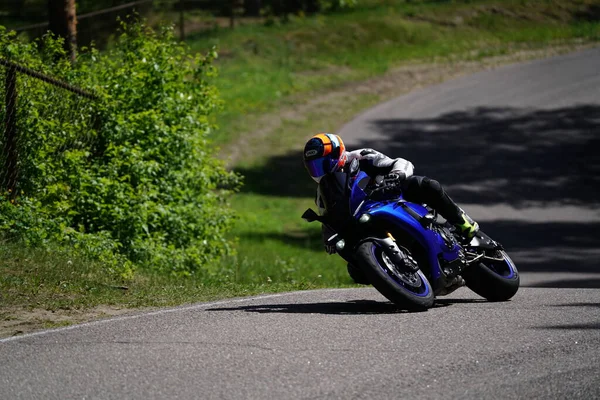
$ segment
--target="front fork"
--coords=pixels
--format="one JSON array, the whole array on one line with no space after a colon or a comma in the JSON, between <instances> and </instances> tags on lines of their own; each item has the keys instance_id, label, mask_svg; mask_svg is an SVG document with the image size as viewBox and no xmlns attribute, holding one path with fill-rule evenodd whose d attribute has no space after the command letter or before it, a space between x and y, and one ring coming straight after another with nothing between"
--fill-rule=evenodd
<instances>
[{"instance_id":1,"label":"front fork","mask_svg":"<svg viewBox=\"0 0 600 400\"><path fill-rule=\"evenodd\" d=\"M387 237L383 238L373 237L366 237L359 240L356 246L366 241L371 241L377 243L393 264L402 268L407 268L411 272L416 272L420 269L414 259L408 254L400 249L392 235L387 232ZM352 263L350 254L348 253L346 240L336 233L327 240L327 244L335 247L338 253L348 262Z\"/></svg>"},{"instance_id":2,"label":"front fork","mask_svg":"<svg viewBox=\"0 0 600 400\"><path fill-rule=\"evenodd\" d=\"M408 253L401 250L394 239L391 234L387 233L388 237L384 238L378 238L370 237L363 240L371 240L378 244L394 265L397 266L408 269L409 272L416 272L420 269L417 264Z\"/></svg>"}]
</instances>

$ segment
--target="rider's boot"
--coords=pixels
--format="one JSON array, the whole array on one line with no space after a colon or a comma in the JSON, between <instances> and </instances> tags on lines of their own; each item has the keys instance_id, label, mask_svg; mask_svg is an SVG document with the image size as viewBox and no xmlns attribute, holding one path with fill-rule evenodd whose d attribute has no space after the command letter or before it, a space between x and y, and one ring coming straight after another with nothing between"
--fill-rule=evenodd
<instances>
[{"instance_id":1,"label":"rider's boot","mask_svg":"<svg viewBox=\"0 0 600 400\"><path fill-rule=\"evenodd\" d=\"M463 211L461 215L462 221L454 224L457 233L468 243L476 234L479 230L479 225Z\"/></svg>"}]
</instances>

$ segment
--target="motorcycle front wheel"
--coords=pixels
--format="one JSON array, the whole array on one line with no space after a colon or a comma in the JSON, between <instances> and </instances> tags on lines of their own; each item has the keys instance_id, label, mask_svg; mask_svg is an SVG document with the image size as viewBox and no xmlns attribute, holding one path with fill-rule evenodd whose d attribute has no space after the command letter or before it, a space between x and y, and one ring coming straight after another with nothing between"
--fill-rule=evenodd
<instances>
[{"instance_id":1,"label":"motorcycle front wheel","mask_svg":"<svg viewBox=\"0 0 600 400\"><path fill-rule=\"evenodd\" d=\"M376 241L367 240L359 245L356 252L356 258L363 270L369 281L378 291L395 304L403 309L414 311L423 311L431 307L434 301L434 294L431 286L428 280L420 270L413 272L410 268L405 265L395 265L385 253L380 245Z\"/></svg>"}]
</instances>

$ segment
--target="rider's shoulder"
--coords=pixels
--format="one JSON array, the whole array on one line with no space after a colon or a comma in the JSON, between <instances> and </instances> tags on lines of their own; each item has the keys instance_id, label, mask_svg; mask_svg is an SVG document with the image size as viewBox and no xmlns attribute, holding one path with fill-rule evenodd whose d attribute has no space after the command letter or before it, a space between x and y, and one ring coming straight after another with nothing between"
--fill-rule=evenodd
<instances>
[{"instance_id":1,"label":"rider's shoulder","mask_svg":"<svg viewBox=\"0 0 600 400\"><path fill-rule=\"evenodd\" d=\"M369 158L380 155L381 153L371 148L361 148L363 149L359 149L348 152L349 157L354 158L360 159Z\"/></svg>"}]
</instances>

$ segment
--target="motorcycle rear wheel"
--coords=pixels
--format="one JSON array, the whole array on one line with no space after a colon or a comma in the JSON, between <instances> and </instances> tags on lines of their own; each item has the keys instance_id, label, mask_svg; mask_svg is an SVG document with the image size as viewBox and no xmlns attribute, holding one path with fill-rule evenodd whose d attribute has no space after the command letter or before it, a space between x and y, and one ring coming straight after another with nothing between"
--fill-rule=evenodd
<instances>
[{"instance_id":1,"label":"motorcycle rear wheel","mask_svg":"<svg viewBox=\"0 0 600 400\"><path fill-rule=\"evenodd\" d=\"M428 280L420 270L413 272L406 265L394 265L377 242L368 240L359 245L356 254L356 259L361 266L370 283L383 295L402 309L414 311L423 311L431 307L434 301L434 294L431 286Z\"/></svg>"},{"instance_id":2,"label":"motorcycle rear wheel","mask_svg":"<svg viewBox=\"0 0 600 400\"><path fill-rule=\"evenodd\" d=\"M506 301L513 297L519 289L520 281L519 275L516 266L507 254L503 251L498 251L498 255L501 255L504 260L503 262L490 262L486 261L470 267L463 271L462 275L465 280L466 286L482 297L492 302Z\"/></svg>"}]
</instances>

